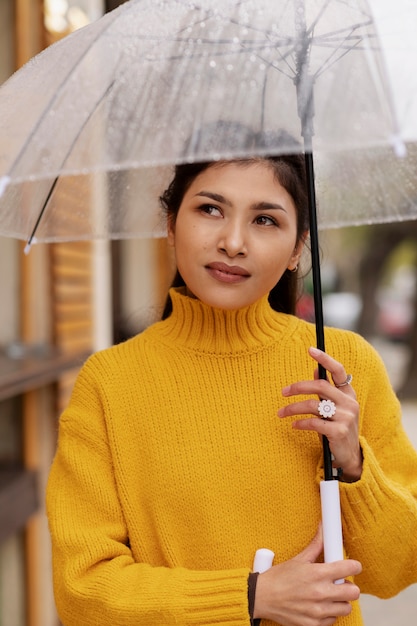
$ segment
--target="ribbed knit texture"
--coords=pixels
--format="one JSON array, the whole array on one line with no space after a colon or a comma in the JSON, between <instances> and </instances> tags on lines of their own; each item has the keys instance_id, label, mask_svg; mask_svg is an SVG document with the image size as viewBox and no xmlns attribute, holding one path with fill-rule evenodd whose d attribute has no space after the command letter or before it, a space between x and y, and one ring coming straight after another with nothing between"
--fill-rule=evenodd
<instances>
[{"instance_id":1,"label":"ribbed knit texture","mask_svg":"<svg viewBox=\"0 0 417 626\"><path fill-rule=\"evenodd\" d=\"M282 399L281 388L294 381L312 378L315 366L306 349L315 343L314 327L296 318L271 311L266 298L240 311L214 310L173 290L173 312L169 319L154 325L135 338L91 357L80 372L69 407L61 417L58 449L48 482L47 503L53 546L55 596L60 616L64 626L209 626L249 626L247 581L256 548L265 547L276 552L276 563L296 556L313 538L320 518L319 481L322 477L322 449L316 434L292 430L292 419L278 419L277 409L291 399ZM365 571L356 579L362 591L386 597L417 580L417 457L400 424L400 408L378 355L362 338L344 330L326 329L326 349L352 374L361 409L361 439L364 455L363 478L354 484L340 484L346 554L361 561ZM350 617L338 619L337 626L359 626L362 622L357 603Z\"/></svg>"}]
</instances>

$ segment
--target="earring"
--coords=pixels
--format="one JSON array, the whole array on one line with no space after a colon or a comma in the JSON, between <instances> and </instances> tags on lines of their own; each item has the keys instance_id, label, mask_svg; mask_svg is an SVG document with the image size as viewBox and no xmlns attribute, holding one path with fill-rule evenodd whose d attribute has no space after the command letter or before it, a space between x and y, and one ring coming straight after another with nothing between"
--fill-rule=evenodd
<instances>
[{"instance_id":1,"label":"earring","mask_svg":"<svg viewBox=\"0 0 417 626\"><path fill-rule=\"evenodd\" d=\"M288 268L288 269L290 272L295 273L298 271L298 264L293 268L292 269Z\"/></svg>"}]
</instances>

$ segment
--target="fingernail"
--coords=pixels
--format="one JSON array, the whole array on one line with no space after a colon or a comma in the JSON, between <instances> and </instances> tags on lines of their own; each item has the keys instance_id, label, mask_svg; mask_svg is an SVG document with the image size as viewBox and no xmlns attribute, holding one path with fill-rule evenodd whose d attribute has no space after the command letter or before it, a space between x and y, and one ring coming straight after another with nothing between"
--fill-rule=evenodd
<instances>
[{"instance_id":1,"label":"fingernail","mask_svg":"<svg viewBox=\"0 0 417 626\"><path fill-rule=\"evenodd\" d=\"M320 356L318 355L322 354L322 351L314 347L310 347L309 351L311 355L316 356Z\"/></svg>"},{"instance_id":2,"label":"fingernail","mask_svg":"<svg viewBox=\"0 0 417 626\"><path fill-rule=\"evenodd\" d=\"M289 395L291 386L287 386L282 389L282 395L287 396L285 395Z\"/></svg>"}]
</instances>

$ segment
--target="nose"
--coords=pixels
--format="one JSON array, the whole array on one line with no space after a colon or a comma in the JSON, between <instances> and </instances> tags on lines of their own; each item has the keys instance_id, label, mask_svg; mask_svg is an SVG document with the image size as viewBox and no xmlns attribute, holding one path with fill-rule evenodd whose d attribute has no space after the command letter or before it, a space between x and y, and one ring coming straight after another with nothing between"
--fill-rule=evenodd
<instances>
[{"instance_id":1,"label":"nose","mask_svg":"<svg viewBox=\"0 0 417 626\"><path fill-rule=\"evenodd\" d=\"M247 234L243 223L237 220L227 220L223 226L219 237L218 246L218 250L231 258L238 256L247 256Z\"/></svg>"}]
</instances>

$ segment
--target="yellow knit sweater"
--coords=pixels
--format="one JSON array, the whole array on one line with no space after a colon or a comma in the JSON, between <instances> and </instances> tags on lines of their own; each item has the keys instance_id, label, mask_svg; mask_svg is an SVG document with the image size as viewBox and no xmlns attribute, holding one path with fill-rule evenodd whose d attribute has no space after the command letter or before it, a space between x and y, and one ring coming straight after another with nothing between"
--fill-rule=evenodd
<instances>
[{"instance_id":1,"label":"yellow knit sweater","mask_svg":"<svg viewBox=\"0 0 417 626\"><path fill-rule=\"evenodd\" d=\"M266 298L247 308L233 312L212 309L198 301L172 291L174 310L170 318L154 325L135 338L91 357L80 372L69 407L61 417L58 448L48 483L47 504L53 547L54 580L57 608L64 626L152 626L248 626L247 581L256 548L267 547L276 552L275 562L287 560L302 550L314 536L320 516L318 481L322 478L321 446L315 434L292 430L291 419L277 419L277 410L285 402L280 389L291 382L313 377L314 364L306 349L315 343L314 327L296 318L271 311ZM361 443L364 455L363 477L355 484L340 484L346 554L363 562L363 572L356 581L363 591L387 598L417 580L417 456L401 426L399 405L378 355L361 337L346 331L326 328L326 349L352 373L361 409ZM351 616L337 620L338 626L357 626L363 623L357 603Z\"/></svg>"}]
</instances>

